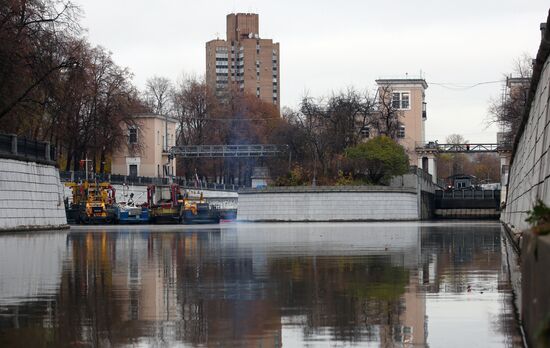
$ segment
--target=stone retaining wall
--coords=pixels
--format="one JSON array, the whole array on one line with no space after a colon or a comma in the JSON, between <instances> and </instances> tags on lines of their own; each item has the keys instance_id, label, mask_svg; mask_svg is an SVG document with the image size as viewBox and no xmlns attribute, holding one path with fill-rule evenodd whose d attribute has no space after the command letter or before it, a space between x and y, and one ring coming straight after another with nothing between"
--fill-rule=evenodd
<instances>
[{"instance_id":1,"label":"stone retaining wall","mask_svg":"<svg viewBox=\"0 0 550 348\"><path fill-rule=\"evenodd\" d=\"M51 165L41 164L10 159L0 158L0 231L13 230L53 229L67 226L63 197L63 187L60 182L58 169Z\"/></svg>"},{"instance_id":2,"label":"stone retaining wall","mask_svg":"<svg viewBox=\"0 0 550 348\"><path fill-rule=\"evenodd\" d=\"M547 273L550 266L550 236L538 237L528 230L529 226L525 220L528 213L539 199L550 207L550 50L550 25L546 25L543 29L541 42L533 69L527 104L527 111L524 116L515 141L510 167L506 204L500 220L511 229L514 241L521 240L521 270L522 284L521 319L529 346L541 347L550 345L550 294L550 282ZM546 328L546 343L538 343L540 328ZM550 24L550 11L546 23Z\"/></svg>"},{"instance_id":3,"label":"stone retaining wall","mask_svg":"<svg viewBox=\"0 0 550 348\"><path fill-rule=\"evenodd\" d=\"M550 206L550 111L549 105L550 97L550 31L547 27L543 34L545 38L541 43L533 71L533 75L530 88L528 105L529 109L523 120L514 148L510 169L505 210L500 218L515 231L530 227L525 221L527 214L539 198Z\"/></svg>"},{"instance_id":4,"label":"stone retaining wall","mask_svg":"<svg viewBox=\"0 0 550 348\"><path fill-rule=\"evenodd\" d=\"M418 220L420 216L416 189L383 187L336 187L291 187L271 188L263 190L247 190L239 192L239 206L237 220L242 221L377 221Z\"/></svg>"}]
</instances>

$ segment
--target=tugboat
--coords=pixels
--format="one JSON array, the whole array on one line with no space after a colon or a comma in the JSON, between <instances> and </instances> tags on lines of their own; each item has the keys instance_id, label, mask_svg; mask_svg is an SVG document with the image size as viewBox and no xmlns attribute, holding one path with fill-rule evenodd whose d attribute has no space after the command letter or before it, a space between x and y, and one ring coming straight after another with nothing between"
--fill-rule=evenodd
<instances>
[{"instance_id":1,"label":"tugboat","mask_svg":"<svg viewBox=\"0 0 550 348\"><path fill-rule=\"evenodd\" d=\"M152 223L181 223L183 212L183 199L179 185L175 184L171 185L149 185L147 188L147 205L150 211L150 219Z\"/></svg>"},{"instance_id":2,"label":"tugboat","mask_svg":"<svg viewBox=\"0 0 550 348\"><path fill-rule=\"evenodd\" d=\"M108 182L98 183L90 183L86 180L82 183L73 182L65 183L65 186L70 187L72 191L72 203L66 202L66 208L67 218L70 223L88 224L92 223L96 224L100 223L109 224L114 221L114 213L113 206L116 202L115 195L115 189Z\"/></svg>"},{"instance_id":3,"label":"tugboat","mask_svg":"<svg viewBox=\"0 0 550 348\"><path fill-rule=\"evenodd\" d=\"M137 206L134 201L134 194L131 192L129 198L127 202L121 202L114 205L115 223L123 224L130 223L145 223L149 222L149 211L145 205Z\"/></svg>"},{"instance_id":4,"label":"tugboat","mask_svg":"<svg viewBox=\"0 0 550 348\"><path fill-rule=\"evenodd\" d=\"M211 223L218 224L221 218L219 210L205 201L202 191L199 196L191 197L192 192L187 191L184 196L184 204L183 217L182 222L188 224Z\"/></svg>"},{"instance_id":5,"label":"tugboat","mask_svg":"<svg viewBox=\"0 0 550 348\"><path fill-rule=\"evenodd\" d=\"M205 201L201 192L198 196L188 191L182 194L180 186L176 184L170 185L149 185L147 191L147 204L150 210L150 218L152 223L184 223L188 224L209 223L219 223L220 219L219 211Z\"/></svg>"}]
</instances>

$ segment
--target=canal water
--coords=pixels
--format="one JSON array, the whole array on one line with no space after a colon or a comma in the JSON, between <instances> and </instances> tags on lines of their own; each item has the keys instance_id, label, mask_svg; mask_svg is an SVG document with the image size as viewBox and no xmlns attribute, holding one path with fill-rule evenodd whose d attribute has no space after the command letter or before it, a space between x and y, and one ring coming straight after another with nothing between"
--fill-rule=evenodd
<instances>
[{"instance_id":1,"label":"canal water","mask_svg":"<svg viewBox=\"0 0 550 348\"><path fill-rule=\"evenodd\" d=\"M522 347L522 341L515 313L508 269L509 257L500 225L495 222L419 223L390 223L229 224L200 226L108 226L76 227L69 231L7 234L0 234L0 347L175 347L179 346L316 347Z\"/></svg>"}]
</instances>

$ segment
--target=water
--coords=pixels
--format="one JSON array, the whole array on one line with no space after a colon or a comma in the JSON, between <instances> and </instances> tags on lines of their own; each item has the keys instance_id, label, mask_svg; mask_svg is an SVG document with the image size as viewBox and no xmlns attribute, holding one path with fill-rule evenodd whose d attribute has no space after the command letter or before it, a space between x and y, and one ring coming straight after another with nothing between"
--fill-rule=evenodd
<instances>
[{"instance_id":1,"label":"water","mask_svg":"<svg viewBox=\"0 0 550 348\"><path fill-rule=\"evenodd\" d=\"M506 250L499 223L412 223L287 224L229 224L218 226L79 227L63 232L0 235L0 347L175 347L179 346L316 347L413 347L517 347L522 342L515 316L508 271Z\"/></svg>"}]
</instances>

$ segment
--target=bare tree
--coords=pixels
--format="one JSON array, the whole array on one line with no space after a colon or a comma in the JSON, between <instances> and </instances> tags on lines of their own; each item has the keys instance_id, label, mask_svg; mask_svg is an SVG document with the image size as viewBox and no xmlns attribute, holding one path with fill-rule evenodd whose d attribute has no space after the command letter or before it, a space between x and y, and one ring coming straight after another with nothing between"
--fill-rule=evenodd
<instances>
[{"instance_id":1,"label":"bare tree","mask_svg":"<svg viewBox=\"0 0 550 348\"><path fill-rule=\"evenodd\" d=\"M173 88L171 81L168 78L155 76L146 80L145 100L154 113L161 115L167 115L171 111L171 107L170 103L172 98Z\"/></svg>"},{"instance_id":2,"label":"bare tree","mask_svg":"<svg viewBox=\"0 0 550 348\"><path fill-rule=\"evenodd\" d=\"M387 136L395 140L398 138L398 134L400 127L402 124L400 119L403 117L403 113L400 109L400 105L397 105L395 100L392 88L389 86L381 86L378 90L378 94L375 117L372 120L372 126L374 127L378 134Z\"/></svg>"},{"instance_id":3,"label":"bare tree","mask_svg":"<svg viewBox=\"0 0 550 348\"><path fill-rule=\"evenodd\" d=\"M204 144L209 134L208 130L211 130L212 120L218 107L218 103L216 98L207 85L204 80L199 80L195 78L189 78L181 80L175 88L172 98L172 102L175 115L179 123L178 143L183 144Z\"/></svg>"},{"instance_id":4,"label":"bare tree","mask_svg":"<svg viewBox=\"0 0 550 348\"><path fill-rule=\"evenodd\" d=\"M515 60L514 65L513 72L510 76L506 76L506 83L503 95L499 99L490 101L489 112L489 123L497 123L501 128L504 133L504 141L508 143L512 143L517 133L526 109L527 104L530 81L532 73L532 59L529 55L525 54Z\"/></svg>"}]
</instances>

